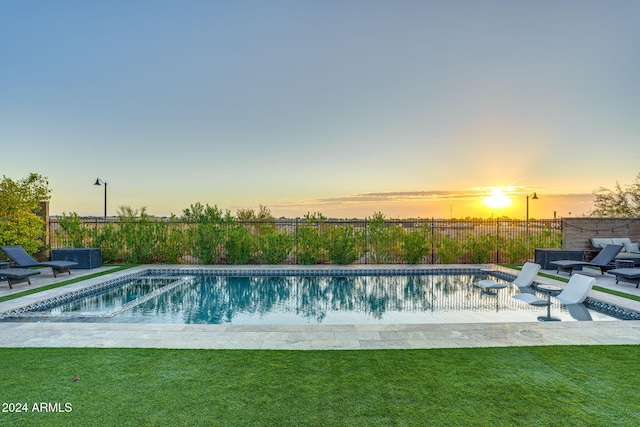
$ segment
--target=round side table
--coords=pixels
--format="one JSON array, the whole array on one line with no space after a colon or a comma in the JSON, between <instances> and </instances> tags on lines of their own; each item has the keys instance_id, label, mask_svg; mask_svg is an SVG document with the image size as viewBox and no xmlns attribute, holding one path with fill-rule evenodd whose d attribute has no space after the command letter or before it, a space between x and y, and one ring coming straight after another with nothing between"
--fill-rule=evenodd
<instances>
[{"instance_id":1,"label":"round side table","mask_svg":"<svg viewBox=\"0 0 640 427\"><path fill-rule=\"evenodd\" d=\"M540 321L560 321L560 318L551 317L550 312L551 302L550 300L551 296L551 292L554 292L562 290L559 286L549 285L542 284L537 286L537 289L547 294L547 316L539 316L537 319Z\"/></svg>"}]
</instances>

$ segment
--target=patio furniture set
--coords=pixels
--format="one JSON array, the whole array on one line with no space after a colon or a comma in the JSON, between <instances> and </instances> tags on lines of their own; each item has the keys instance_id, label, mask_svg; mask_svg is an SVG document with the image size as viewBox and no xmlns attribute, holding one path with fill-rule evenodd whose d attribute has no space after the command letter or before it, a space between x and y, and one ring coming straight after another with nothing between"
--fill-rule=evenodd
<instances>
[{"instance_id":1,"label":"patio furniture set","mask_svg":"<svg viewBox=\"0 0 640 427\"><path fill-rule=\"evenodd\" d=\"M590 238L591 245L595 250L602 249L608 245L618 245L622 246L621 250L615 257L615 261L624 261L633 262L635 265L640 266L640 250L638 242L632 242L630 238Z\"/></svg>"},{"instance_id":2,"label":"patio furniture set","mask_svg":"<svg viewBox=\"0 0 640 427\"><path fill-rule=\"evenodd\" d=\"M594 248L603 248L609 245L617 245L622 246L621 250L615 257L613 261L614 268L608 269L608 273L615 275L616 279L616 284L622 281L636 284L637 289L640 285L640 250L638 242L631 242L631 238L592 238L591 243Z\"/></svg>"},{"instance_id":3,"label":"patio furniture set","mask_svg":"<svg viewBox=\"0 0 640 427\"><path fill-rule=\"evenodd\" d=\"M31 285L30 276L40 274L40 271L31 269L28 267L50 267L55 277L57 277L57 274L67 272L71 274L70 269L77 266L79 263L68 261L55 261L39 262L32 257L19 245L5 246L0 247L4 252L14 263L16 267L11 267L9 262L3 262L0 269L0 279L7 279L10 290L14 286L12 285L26 281Z\"/></svg>"},{"instance_id":4,"label":"patio furniture set","mask_svg":"<svg viewBox=\"0 0 640 427\"><path fill-rule=\"evenodd\" d=\"M562 302L567 308L573 317L579 320L590 320L590 315L583 303L591 290L595 282L595 278L579 274L572 275L565 289L560 288L552 285L538 285L537 290L544 292L547 298L541 298L535 295L532 285L536 276L541 268L539 264L527 262L523 266L521 271L512 283L518 287L520 292L512 297L515 299L521 301L533 306L542 307L547 306L547 311L546 316L539 316L538 321L557 321L558 319L551 316L550 308L551 304L551 293L560 291L556 298ZM486 290L505 288L507 285L489 279L485 279L476 283L477 286Z\"/></svg>"},{"instance_id":5,"label":"patio furniture set","mask_svg":"<svg viewBox=\"0 0 640 427\"><path fill-rule=\"evenodd\" d=\"M581 270L584 266L599 268L602 274L606 273L613 274L616 278L616 284L623 281L635 284L637 289L640 285L640 268L635 266L640 263L640 251L637 243L631 243L630 239L626 238L591 238L593 248L602 248L600 252L590 261L564 260L551 261L550 264L556 266L556 272L567 272L571 275L576 271ZM617 243L606 243L615 241Z\"/></svg>"}]
</instances>

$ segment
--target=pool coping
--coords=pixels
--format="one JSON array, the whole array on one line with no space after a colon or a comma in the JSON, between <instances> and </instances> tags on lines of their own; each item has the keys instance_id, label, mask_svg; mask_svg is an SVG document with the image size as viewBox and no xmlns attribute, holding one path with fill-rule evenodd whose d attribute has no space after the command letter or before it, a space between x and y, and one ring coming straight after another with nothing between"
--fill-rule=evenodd
<instances>
[{"instance_id":1,"label":"pool coping","mask_svg":"<svg viewBox=\"0 0 640 427\"><path fill-rule=\"evenodd\" d=\"M445 348L549 345L595 345L640 344L640 321L626 320L611 322L554 322L480 323L381 325L204 325L92 323L76 322L0 322L1 347L99 347L154 348L233 349L288 349L292 350ZM193 266L144 265L0 303L0 313L94 285L149 270L194 270ZM482 268L513 274L518 271L495 265L407 266L374 265L338 267L332 265L310 267L323 275L333 271L360 273L364 270L400 270L415 271L429 269L459 269ZM296 266L203 266L197 270L285 271L299 270L304 267ZM594 298L637 310L640 303L593 290ZM536 281L540 283L552 283L564 288L566 283L539 276Z\"/></svg>"}]
</instances>

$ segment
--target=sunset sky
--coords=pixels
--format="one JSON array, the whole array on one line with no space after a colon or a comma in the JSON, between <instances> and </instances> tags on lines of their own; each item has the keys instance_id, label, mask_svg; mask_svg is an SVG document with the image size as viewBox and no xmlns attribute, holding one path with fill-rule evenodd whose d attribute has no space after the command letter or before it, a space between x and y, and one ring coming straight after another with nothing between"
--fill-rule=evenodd
<instances>
[{"instance_id":1,"label":"sunset sky","mask_svg":"<svg viewBox=\"0 0 640 427\"><path fill-rule=\"evenodd\" d=\"M98 176L108 183L108 215L115 215L118 206L145 207L153 215L178 214L196 202L217 206L226 211L267 205L275 216L300 217L315 210L334 218L368 217L379 211L391 218L525 216L527 195L536 192L539 199L529 201L531 218L579 216L593 208L593 190L631 183L640 170L640 1L485 1L267 0L245 1L165 1L5 0L0 5L0 174L18 180L34 171L50 179L52 214L103 215L104 188L92 185ZM482 203L499 186L512 203L502 208Z\"/></svg>"}]
</instances>

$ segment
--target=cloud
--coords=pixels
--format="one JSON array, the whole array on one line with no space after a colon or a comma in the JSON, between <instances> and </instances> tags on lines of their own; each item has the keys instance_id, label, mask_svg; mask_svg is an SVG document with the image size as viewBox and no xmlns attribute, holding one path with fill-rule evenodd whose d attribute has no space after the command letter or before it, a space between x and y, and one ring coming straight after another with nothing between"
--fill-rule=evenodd
<instances>
[{"instance_id":1,"label":"cloud","mask_svg":"<svg viewBox=\"0 0 640 427\"><path fill-rule=\"evenodd\" d=\"M478 197L478 193L473 190L459 190L455 191L443 190L432 190L430 191L415 191L393 192L381 192L365 193L329 198L318 199L318 202L325 203L350 203L355 202L359 203L364 202L382 202L389 201L398 202L405 201L428 200L465 199Z\"/></svg>"},{"instance_id":2,"label":"cloud","mask_svg":"<svg viewBox=\"0 0 640 427\"><path fill-rule=\"evenodd\" d=\"M388 217L410 218L417 217L448 217L454 215L461 218L468 217L486 217L493 214L480 201L491 194L492 187L460 189L456 190L440 190L373 192L323 198L313 198L276 201L267 203L277 216L294 217L298 216L303 212L320 212L331 217L350 218L360 218L367 217L376 211L384 212ZM593 193L571 193L537 188L538 199L532 207L535 216L552 217L556 215L581 215L589 211L593 204ZM524 212L524 196L533 192L523 187L505 193L516 202L511 207L500 210L499 214L518 217Z\"/></svg>"},{"instance_id":3,"label":"cloud","mask_svg":"<svg viewBox=\"0 0 640 427\"><path fill-rule=\"evenodd\" d=\"M435 190L413 191L381 192L374 192L332 197L326 198L280 202L273 206L288 207L310 205L324 205L346 203L366 203L375 202L380 203L393 202L439 201L470 200L476 200L490 195L492 187L484 187L459 190ZM538 192L538 196L548 198L582 199L594 197L591 193L569 193L565 194ZM528 189L522 188L506 192L507 196L514 197L529 193Z\"/></svg>"}]
</instances>

